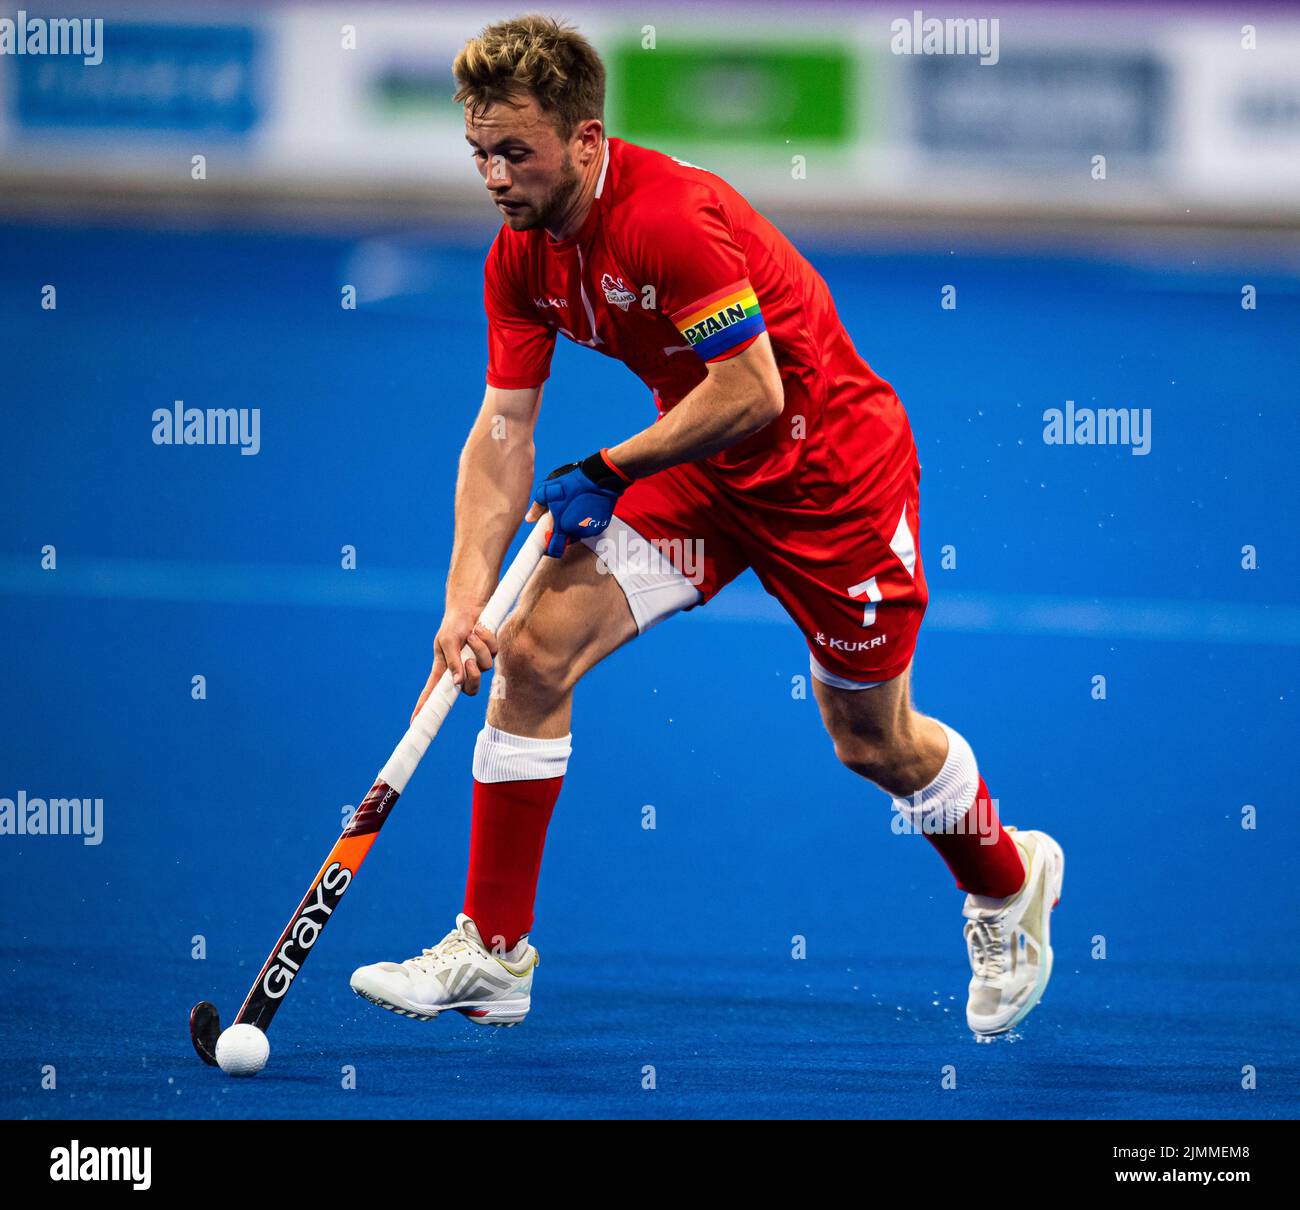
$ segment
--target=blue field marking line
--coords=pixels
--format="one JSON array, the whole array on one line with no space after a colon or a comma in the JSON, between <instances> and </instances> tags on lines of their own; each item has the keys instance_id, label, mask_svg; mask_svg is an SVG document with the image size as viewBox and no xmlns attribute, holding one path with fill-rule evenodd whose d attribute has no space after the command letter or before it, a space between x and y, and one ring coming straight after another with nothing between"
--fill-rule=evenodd
<instances>
[{"instance_id":1,"label":"blue field marking line","mask_svg":"<svg viewBox=\"0 0 1300 1210\"><path fill-rule=\"evenodd\" d=\"M0 559L0 592L41 596L192 603L381 608L425 611L442 602L443 580L433 573L375 569L347 571L339 567L271 564L216 564L128 559L71 559L61 556L58 570L35 570L31 560Z\"/></svg>"},{"instance_id":2,"label":"blue field marking line","mask_svg":"<svg viewBox=\"0 0 1300 1210\"><path fill-rule=\"evenodd\" d=\"M1207 603L1151 598L1095 598L983 592L946 592L936 595L933 590L923 625L928 630L949 632L1084 637L1285 646L1300 646L1300 607L1290 605ZM727 589L698 613L720 621L789 621L778 603L761 591L744 586Z\"/></svg>"},{"instance_id":3,"label":"blue field marking line","mask_svg":"<svg viewBox=\"0 0 1300 1210\"><path fill-rule=\"evenodd\" d=\"M437 573L392 569L343 570L338 568L269 564L212 564L122 559L64 559L57 571L40 570L34 559L0 558L0 594L18 596L303 607L368 608L434 613L442 602L443 578ZM1286 646L1300 646L1300 606L1134 598L1097 598L981 592L943 592L933 595L924 624L930 631ZM703 621L791 624L778 603L754 584L735 583L690 616Z\"/></svg>"}]
</instances>

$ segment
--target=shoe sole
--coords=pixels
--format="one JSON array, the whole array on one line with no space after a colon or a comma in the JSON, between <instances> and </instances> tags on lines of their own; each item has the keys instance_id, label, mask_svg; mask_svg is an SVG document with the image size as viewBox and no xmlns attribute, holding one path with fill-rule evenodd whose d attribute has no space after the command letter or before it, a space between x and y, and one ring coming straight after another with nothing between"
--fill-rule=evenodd
<instances>
[{"instance_id":1,"label":"shoe sole","mask_svg":"<svg viewBox=\"0 0 1300 1210\"><path fill-rule=\"evenodd\" d=\"M1044 834L1042 843L1049 845L1049 867L1047 873L1048 885L1045 889L1044 900L1051 897L1051 906L1045 914L1042 923L1042 936L1046 957L1034 987L1025 1003L1007 1023L994 1029L982 1030L968 1024L974 1033L982 1037L994 1037L1014 1029L1040 1002L1051 976L1054 962L1054 952L1050 943L1050 914L1059 903L1062 889L1065 859L1060 845Z\"/></svg>"},{"instance_id":2,"label":"shoe sole","mask_svg":"<svg viewBox=\"0 0 1300 1210\"><path fill-rule=\"evenodd\" d=\"M530 998L523 1001L491 1002L465 1002L443 1006L435 1010L427 1006L419 1006L399 998L386 998L376 993L351 985L353 992L366 1001L386 1010L415 1020L432 1021L444 1012L455 1011L479 1025L509 1028L522 1023L530 1008Z\"/></svg>"}]
</instances>

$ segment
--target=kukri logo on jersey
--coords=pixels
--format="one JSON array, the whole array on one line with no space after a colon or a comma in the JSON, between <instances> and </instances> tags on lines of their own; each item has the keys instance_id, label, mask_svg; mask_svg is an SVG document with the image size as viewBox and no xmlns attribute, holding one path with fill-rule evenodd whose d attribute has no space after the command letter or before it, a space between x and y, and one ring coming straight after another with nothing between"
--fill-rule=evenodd
<instances>
[{"instance_id":1,"label":"kukri logo on jersey","mask_svg":"<svg viewBox=\"0 0 1300 1210\"><path fill-rule=\"evenodd\" d=\"M275 960L262 977L262 990L270 999L279 999L285 995L308 953L349 885L354 874L336 861L328 866L311 892L309 900L296 916L275 956Z\"/></svg>"},{"instance_id":2,"label":"kukri logo on jersey","mask_svg":"<svg viewBox=\"0 0 1300 1210\"><path fill-rule=\"evenodd\" d=\"M814 636L814 641L820 646L837 651L850 652L866 651L886 644L888 640L888 634L882 634L870 639L848 640L832 637L828 639L824 633L818 631Z\"/></svg>"}]
</instances>

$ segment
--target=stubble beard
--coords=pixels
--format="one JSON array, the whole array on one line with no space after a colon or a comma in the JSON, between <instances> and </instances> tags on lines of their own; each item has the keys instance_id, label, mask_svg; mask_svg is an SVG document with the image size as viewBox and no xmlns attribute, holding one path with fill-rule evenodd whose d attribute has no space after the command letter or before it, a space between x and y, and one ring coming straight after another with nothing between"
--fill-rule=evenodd
<instances>
[{"instance_id":1,"label":"stubble beard","mask_svg":"<svg viewBox=\"0 0 1300 1210\"><path fill-rule=\"evenodd\" d=\"M554 229L562 220L581 184L580 177L570 156L566 154L559 179L539 205L528 208L532 213L506 217L507 224L514 230L522 231L541 228Z\"/></svg>"}]
</instances>

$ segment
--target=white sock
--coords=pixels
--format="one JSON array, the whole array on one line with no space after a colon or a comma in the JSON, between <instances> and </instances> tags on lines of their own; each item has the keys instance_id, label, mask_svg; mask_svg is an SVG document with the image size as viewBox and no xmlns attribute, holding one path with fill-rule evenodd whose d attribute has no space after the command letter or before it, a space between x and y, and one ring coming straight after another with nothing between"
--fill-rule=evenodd
<instances>
[{"instance_id":1,"label":"white sock","mask_svg":"<svg viewBox=\"0 0 1300 1210\"><path fill-rule=\"evenodd\" d=\"M564 776L572 748L570 733L558 738L542 739L516 736L486 724L477 738L473 762L473 777L481 783L493 783L523 780L537 780Z\"/></svg>"},{"instance_id":2,"label":"white sock","mask_svg":"<svg viewBox=\"0 0 1300 1210\"><path fill-rule=\"evenodd\" d=\"M906 798L893 797L893 807L907 819L912 829L919 832L953 831L974 803L979 785L978 767L971 746L957 731L939 722L948 737L948 754L938 774L930 784Z\"/></svg>"}]
</instances>

